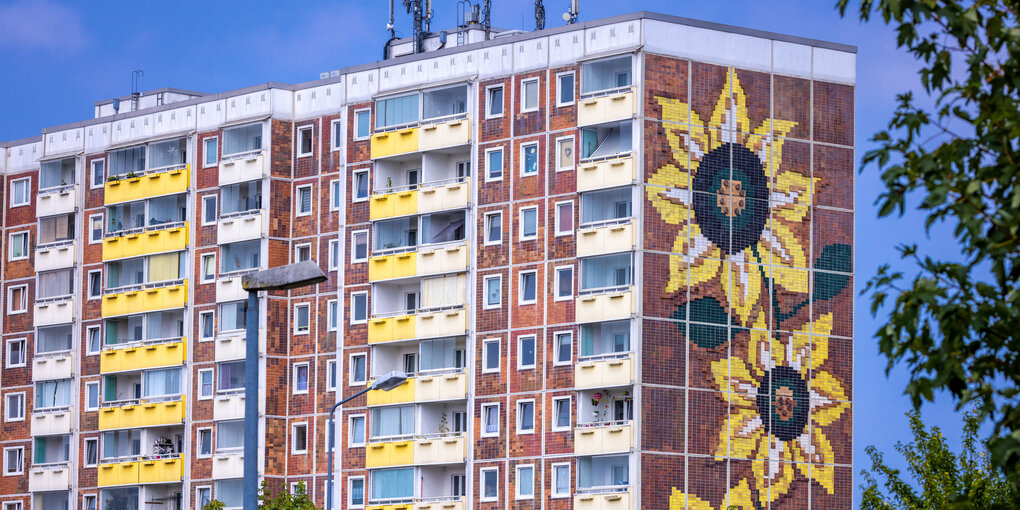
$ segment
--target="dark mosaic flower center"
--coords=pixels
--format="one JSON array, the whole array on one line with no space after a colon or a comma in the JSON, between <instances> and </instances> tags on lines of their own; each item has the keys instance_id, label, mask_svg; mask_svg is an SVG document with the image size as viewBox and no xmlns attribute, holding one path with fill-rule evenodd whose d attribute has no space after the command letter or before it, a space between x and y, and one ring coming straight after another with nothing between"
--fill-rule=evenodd
<instances>
[{"instance_id":1,"label":"dark mosaic flower center","mask_svg":"<svg viewBox=\"0 0 1020 510\"><path fill-rule=\"evenodd\" d=\"M758 241L768 218L768 182L760 159L749 149L737 144L727 143L708 153L702 160L693 181L693 203L694 217L704 235L727 254L738 253Z\"/></svg>"},{"instance_id":2,"label":"dark mosaic flower center","mask_svg":"<svg viewBox=\"0 0 1020 510\"><path fill-rule=\"evenodd\" d=\"M763 420L766 430L779 439L785 441L793 440L802 434L808 421L809 411L809 395L805 381L797 371L789 367L779 366L767 372L758 393L756 402L759 414Z\"/></svg>"}]
</instances>

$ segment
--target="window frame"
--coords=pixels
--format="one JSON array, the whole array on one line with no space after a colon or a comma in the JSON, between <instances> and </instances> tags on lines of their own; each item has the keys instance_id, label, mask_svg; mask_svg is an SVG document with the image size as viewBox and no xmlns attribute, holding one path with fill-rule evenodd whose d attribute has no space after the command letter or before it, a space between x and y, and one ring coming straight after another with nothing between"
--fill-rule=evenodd
<instances>
[{"instance_id":1,"label":"window frame","mask_svg":"<svg viewBox=\"0 0 1020 510\"><path fill-rule=\"evenodd\" d=\"M350 298L351 304L349 316L349 322L351 325L362 324L367 324L369 316L371 315L369 310L368 291L359 291L350 293ZM355 299L364 296L365 306L365 319L356 319L355 315L356 313Z\"/></svg>"},{"instance_id":2,"label":"window frame","mask_svg":"<svg viewBox=\"0 0 1020 510\"><path fill-rule=\"evenodd\" d=\"M90 169L89 176L90 189L98 189L105 188L106 176L106 157L102 158L98 158L90 161L89 168ZM102 165L102 172L100 182L95 182L97 162Z\"/></svg>"},{"instance_id":3,"label":"window frame","mask_svg":"<svg viewBox=\"0 0 1020 510\"><path fill-rule=\"evenodd\" d=\"M106 228L103 213L89 215L88 222L88 244L101 244L105 236ZM98 219L100 224L100 234L98 238L94 237L95 230L93 227L93 221Z\"/></svg>"},{"instance_id":4,"label":"window frame","mask_svg":"<svg viewBox=\"0 0 1020 510\"><path fill-rule=\"evenodd\" d=\"M500 273L485 275L482 277L483 283L483 310L499 309L502 308L502 274ZM500 288L499 297L499 301L495 304L490 304L488 301L488 282L491 280L498 280Z\"/></svg>"},{"instance_id":5,"label":"window frame","mask_svg":"<svg viewBox=\"0 0 1020 510\"><path fill-rule=\"evenodd\" d=\"M199 369L196 376L197 382L197 400L210 400L214 398L216 394L216 387L215 372L214 368L209 368L205 369ZM210 394L204 396L202 389L204 384L202 378L204 374L209 374L212 379L212 390Z\"/></svg>"},{"instance_id":6,"label":"window frame","mask_svg":"<svg viewBox=\"0 0 1020 510\"><path fill-rule=\"evenodd\" d=\"M292 379L293 383L292 390L292 394L299 395L308 394L310 390L311 382L310 362L299 362L292 365ZM305 374L305 388L301 389L299 385L299 371L304 368Z\"/></svg>"},{"instance_id":7,"label":"window frame","mask_svg":"<svg viewBox=\"0 0 1020 510\"><path fill-rule=\"evenodd\" d=\"M363 352L351 353L348 360L348 386L367 386L368 376L367 353ZM365 379L360 381L355 379L354 360L356 358L363 358L365 366Z\"/></svg>"},{"instance_id":8,"label":"window frame","mask_svg":"<svg viewBox=\"0 0 1020 510\"><path fill-rule=\"evenodd\" d=\"M202 142L203 155L202 164L202 168L206 168L218 166L219 162L219 136L211 136L203 139ZM216 145L214 152L214 157L212 162L209 161L209 149L208 144L213 141Z\"/></svg>"},{"instance_id":9,"label":"window frame","mask_svg":"<svg viewBox=\"0 0 1020 510\"><path fill-rule=\"evenodd\" d=\"M313 155L315 151L315 143L313 124L297 127L295 140L296 142L295 152L297 158L309 157ZM309 144L309 152L302 152L303 138L305 132L308 132Z\"/></svg>"},{"instance_id":10,"label":"window frame","mask_svg":"<svg viewBox=\"0 0 1020 510\"><path fill-rule=\"evenodd\" d=\"M551 406L552 410L551 423L551 430L555 432L562 431L568 431L572 429L572 424L571 426L573 412L572 407L572 398L569 394L562 396L556 396L551 398ZM567 403L566 407L568 414L567 419L568 425L564 427L557 425L558 421L557 408L556 404L561 401L566 401Z\"/></svg>"},{"instance_id":11,"label":"window frame","mask_svg":"<svg viewBox=\"0 0 1020 510\"><path fill-rule=\"evenodd\" d=\"M577 99L576 80L576 75L575 71L564 71L556 74L556 107L565 107L574 105ZM567 76L572 77L571 98L570 102L561 102L560 100L562 96L562 79Z\"/></svg>"},{"instance_id":12,"label":"window frame","mask_svg":"<svg viewBox=\"0 0 1020 510\"><path fill-rule=\"evenodd\" d=\"M561 498L569 498L572 491L569 489L573 486L571 483L571 462L562 462L550 464L551 476L550 498L560 499ZM556 485L557 480L556 469L559 467L566 467L567 471L567 484L568 490L566 493L556 492L557 483Z\"/></svg>"},{"instance_id":13,"label":"window frame","mask_svg":"<svg viewBox=\"0 0 1020 510\"><path fill-rule=\"evenodd\" d=\"M536 414L537 408L534 397L527 399L519 399L515 401L516 412L515 419L516 430L515 431L517 435L524 435L535 434L537 429L537 420ZM522 407L528 404L531 404L532 414L532 421L530 430L522 428Z\"/></svg>"},{"instance_id":14,"label":"window frame","mask_svg":"<svg viewBox=\"0 0 1020 510\"><path fill-rule=\"evenodd\" d=\"M5 345L5 368L18 368L27 366L27 340L26 336L21 338L15 338L6 340ZM11 352L12 354L11 344L19 342L22 344L20 351L21 355L21 361L18 363L11 363Z\"/></svg>"},{"instance_id":15,"label":"window frame","mask_svg":"<svg viewBox=\"0 0 1020 510\"><path fill-rule=\"evenodd\" d=\"M506 90L505 83L501 82L502 83L490 85L485 87L485 120L502 118L505 114L506 104ZM500 103L500 112L497 114L492 113L492 108L491 94L494 89L500 89L501 102Z\"/></svg>"},{"instance_id":16,"label":"window frame","mask_svg":"<svg viewBox=\"0 0 1020 510\"><path fill-rule=\"evenodd\" d=\"M10 208L26 206L30 205L32 201L31 196L31 176L27 177L16 179L10 181L9 190L10 195L9 206ZM25 192L26 202L14 202L16 194L14 191L15 186L22 183L26 183L26 188Z\"/></svg>"},{"instance_id":17,"label":"window frame","mask_svg":"<svg viewBox=\"0 0 1020 510\"><path fill-rule=\"evenodd\" d=\"M213 487L210 485L204 485L200 486L195 486L195 498L196 506L201 505L202 498L201 494L203 491L207 491L208 498L210 502L214 499L213 494Z\"/></svg>"},{"instance_id":18,"label":"window frame","mask_svg":"<svg viewBox=\"0 0 1020 510\"><path fill-rule=\"evenodd\" d=\"M499 437L501 427L500 420L500 403L498 402L481 403L480 405L481 425L479 433L479 437ZM497 430L494 432L487 432L486 427L485 414L487 408L495 408Z\"/></svg>"},{"instance_id":19,"label":"window frame","mask_svg":"<svg viewBox=\"0 0 1020 510\"><path fill-rule=\"evenodd\" d=\"M351 197L352 203L364 202L368 201L372 194L372 189L371 182L369 179L369 170L367 168L363 169L355 170L351 172L352 186L353 191ZM358 197L358 188L357 184L358 178L362 174L364 175L367 182L367 194L363 197Z\"/></svg>"},{"instance_id":20,"label":"window frame","mask_svg":"<svg viewBox=\"0 0 1020 510\"><path fill-rule=\"evenodd\" d=\"M293 258L294 262L298 262L306 260L312 260L312 254L311 243L301 243L294 245L294 251ZM302 250L304 250L307 249L308 257L307 259L301 259L300 255Z\"/></svg>"},{"instance_id":21,"label":"window frame","mask_svg":"<svg viewBox=\"0 0 1020 510\"><path fill-rule=\"evenodd\" d=\"M311 328L311 312L310 307L311 303L306 302L304 303L296 303L293 308L294 312L293 336L302 335L309 335ZM299 310L303 308L307 310L306 315L306 323L302 329L299 319L300 315Z\"/></svg>"},{"instance_id":22,"label":"window frame","mask_svg":"<svg viewBox=\"0 0 1020 510\"><path fill-rule=\"evenodd\" d=\"M214 225L217 223L218 215L218 196L215 192L214 193L206 194L201 197L201 225L204 226ZM216 212L216 215L211 219L207 217L208 206L206 202L213 201L213 208Z\"/></svg>"},{"instance_id":23,"label":"window frame","mask_svg":"<svg viewBox=\"0 0 1020 510\"><path fill-rule=\"evenodd\" d=\"M497 147L485 149L484 153L485 161L485 181L486 183L502 181L506 170L504 147L501 145ZM496 152L500 152L500 162L499 177L492 177L492 169L490 165L490 154Z\"/></svg>"},{"instance_id":24,"label":"window frame","mask_svg":"<svg viewBox=\"0 0 1020 510\"><path fill-rule=\"evenodd\" d=\"M558 201L554 203L554 237L567 236L572 235L576 229L575 220L575 209L573 200L567 200L563 201ZM560 230L560 223L561 215L560 206L569 205L570 213L570 230Z\"/></svg>"},{"instance_id":25,"label":"window frame","mask_svg":"<svg viewBox=\"0 0 1020 510\"><path fill-rule=\"evenodd\" d=\"M537 303L537 270L525 270L518 273L519 278L518 293L518 305L533 305ZM524 284L525 276L529 274L535 276L535 297L529 300L525 299L525 286Z\"/></svg>"},{"instance_id":26,"label":"window frame","mask_svg":"<svg viewBox=\"0 0 1020 510\"><path fill-rule=\"evenodd\" d=\"M25 463L24 446L17 446L13 447L5 447L3 457L3 476L18 476L24 474ZM9 465L8 458L9 452L18 451L21 458L18 469L17 471L8 471Z\"/></svg>"},{"instance_id":27,"label":"window frame","mask_svg":"<svg viewBox=\"0 0 1020 510\"><path fill-rule=\"evenodd\" d=\"M490 338L482 339L482 373L496 373L500 372L501 366L501 338L497 337ZM486 350L490 344L494 344L497 351L495 359L496 359L497 364L494 368L487 367L486 362L489 358L486 354Z\"/></svg>"},{"instance_id":28,"label":"window frame","mask_svg":"<svg viewBox=\"0 0 1020 510\"><path fill-rule=\"evenodd\" d=\"M515 478L514 482L515 488L515 500L531 500L535 499L535 464L517 464L515 467ZM531 471L531 487L532 491L530 495L521 495L520 490L521 485L520 483L521 471L526 469Z\"/></svg>"},{"instance_id":29,"label":"window frame","mask_svg":"<svg viewBox=\"0 0 1020 510\"><path fill-rule=\"evenodd\" d=\"M85 339L86 345L86 355L94 355L98 354L102 351L103 345L103 341L101 333L101 325L91 325L86 327L86 335ZM99 339L98 345L99 349L94 351L91 348L90 336L92 331L96 331Z\"/></svg>"},{"instance_id":30,"label":"window frame","mask_svg":"<svg viewBox=\"0 0 1020 510\"><path fill-rule=\"evenodd\" d=\"M574 265L568 265L564 266L554 266L554 301L569 301L574 299ZM562 289L560 286L560 277L559 279L560 271L569 270L570 274L571 286L569 295L565 296L561 295Z\"/></svg>"},{"instance_id":31,"label":"window frame","mask_svg":"<svg viewBox=\"0 0 1020 510\"><path fill-rule=\"evenodd\" d=\"M526 370L535 369L537 365L538 350L537 339L537 335L533 334L517 335L517 370ZM529 365L522 364L522 356L523 350L522 345L522 341L527 339L531 339L534 351L533 358L533 363Z\"/></svg>"},{"instance_id":32,"label":"window frame","mask_svg":"<svg viewBox=\"0 0 1020 510\"><path fill-rule=\"evenodd\" d=\"M99 445L100 439L97 435L97 437L84 438L83 441L82 462L84 467L97 467L99 463L100 454ZM96 461L97 462L89 464L88 460L88 449L87 444L91 442L95 443Z\"/></svg>"},{"instance_id":33,"label":"window frame","mask_svg":"<svg viewBox=\"0 0 1020 510\"><path fill-rule=\"evenodd\" d=\"M291 455L306 455L309 450L309 430L308 421L291 423ZM304 449L297 449L297 431L300 427L304 429Z\"/></svg>"},{"instance_id":34,"label":"window frame","mask_svg":"<svg viewBox=\"0 0 1020 510\"><path fill-rule=\"evenodd\" d=\"M216 252L208 252L200 255L200 279L201 283L211 283L216 281L217 275ZM212 275L207 275L205 271L207 267L206 259L212 259Z\"/></svg>"},{"instance_id":35,"label":"window frame","mask_svg":"<svg viewBox=\"0 0 1020 510\"><path fill-rule=\"evenodd\" d=\"M364 229L362 230L352 231L351 238L351 263L358 263L367 262L369 259L369 229ZM365 258L357 258L357 244L356 239L360 236L364 236L365 250Z\"/></svg>"},{"instance_id":36,"label":"window frame","mask_svg":"<svg viewBox=\"0 0 1020 510\"><path fill-rule=\"evenodd\" d=\"M574 135L566 136L555 138L556 157L555 155L555 172L561 172L572 171L575 169L577 160L576 155L576 139ZM570 143L573 156L569 166L564 166L561 157L560 145L564 142L569 142Z\"/></svg>"},{"instance_id":37,"label":"window frame","mask_svg":"<svg viewBox=\"0 0 1020 510\"><path fill-rule=\"evenodd\" d=\"M496 246L502 244L503 234L503 228L502 219L503 211L501 210L485 212L483 216L484 220L483 221L483 246ZM492 218L497 216L499 217L499 237L497 240L493 241L489 239L490 225Z\"/></svg>"},{"instance_id":38,"label":"window frame","mask_svg":"<svg viewBox=\"0 0 1020 510\"><path fill-rule=\"evenodd\" d=\"M4 422L20 422L25 421L27 410L27 391L21 391L19 392L11 392L4 394L4 402L3 400L4 408ZM20 396L21 401L20 406L20 417L11 418L10 411L10 399L15 396Z\"/></svg>"},{"instance_id":39,"label":"window frame","mask_svg":"<svg viewBox=\"0 0 1020 510\"><path fill-rule=\"evenodd\" d=\"M329 181L330 191L330 206L329 210L332 212L340 211L343 207L342 194L342 185L340 179L334 179Z\"/></svg>"},{"instance_id":40,"label":"window frame","mask_svg":"<svg viewBox=\"0 0 1020 510\"><path fill-rule=\"evenodd\" d=\"M7 311L8 315L27 313L28 309L28 284L21 284L19 285L12 285L7 288ZM20 305L23 308L16 309L12 309L11 306L13 303L12 296L13 290L22 289L22 297Z\"/></svg>"},{"instance_id":41,"label":"window frame","mask_svg":"<svg viewBox=\"0 0 1020 510\"><path fill-rule=\"evenodd\" d=\"M215 449L213 433L214 427L200 427L196 429L196 458L211 458L215 452ZM204 432L209 434L209 453L202 453L202 435Z\"/></svg>"},{"instance_id":42,"label":"window frame","mask_svg":"<svg viewBox=\"0 0 1020 510\"><path fill-rule=\"evenodd\" d=\"M330 124L331 138L330 148L331 152L340 151L344 147L336 145L338 141L343 140L339 135L343 134L342 126L344 121L343 117L332 120Z\"/></svg>"},{"instance_id":43,"label":"window frame","mask_svg":"<svg viewBox=\"0 0 1020 510\"><path fill-rule=\"evenodd\" d=\"M86 282L87 286L87 300L96 300L101 298L103 293L102 272L102 268L97 270L89 270L87 273L87 278ZM94 287L92 279L93 275L99 275L98 289Z\"/></svg>"},{"instance_id":44,"label":"window frame","mask_svg":"<svg viewBox=\"0 0 1020 510\"><path fill-rule=\"evenodd\" d=\"M367 140L371 138L372 131L371 108L354 109L352 121L353 122L352 139L356 141ZM365 114L369 115L368 133L363 136L359 136L358 129L358 120L359 114Z\"/></svg>"},{"instance_id":45,"label":"window frame","mask_svg":"<svg viewBox=\"0 0 1020 510\"><path fill-rule=\"evenodd\" d=\"M353 414L348 416L348 447L365 447L368 442L367 414L363 413ZM354 428L352 423L358 419L362 420L362 436L359 442L354 441L357 439L352 432Z\"/></svg>"},{"instance_id":46,"label":"window frame","mask_svg":"<svg viewBox=\"0 0 1020 510\"><path fill-rule=\"evenodd\" d=\"M481 467L479 470L479 484L478 493L480 502L497 502L499 499L499 469L497 465L493 467ZM493 472L496 480L496 496L485 496L484 491L486 472Z\"/></svg>"},{"instance_id":47,"label":"window frame","mask_svg":"<svg viewBox=\"0 0 1020 510\"><path fill-rule=\"evenodd\" d=\"M348 508L364 508L366 499L366 477L362 475L363 476L348 476L347 492L348 496ZM361 483L362 503L354 503L353 499L353 482L360 479Z\"/></svg>"},{"instance_id":48,"label":"window frame","mask_svg":"<svg viewBox=\"0 0 1020 510\"><path fill-rule=\"evenodd\" d=\"M554 349L553 361L554 366L567 366L573 364L573 330L565 330L561 331L553 331ZM560 346L559 341L561 335L566 335L568 339L569 353L567 360L560 360L559 357L560 352L559 347Z\"/></svg>"},{"instance_id":49,"label":"window frame","mask_svg":"<svg viewBox=\"0 0 1020 510\"><path fill-rule=\"evenodd\" d=\"M295 204L294 202L295 217L299 217L310 216L314 208L313 201L314 197L312 187L313 189L313 184L308 184L304 185L295 186ZM306 189L309 198L307 211L302 211L301 206L302 202L301 195Z\"/></svg>"},{"instance_id":50,"label":"window frame","mask_svg":"<svg viewBox=\"0 0 1020 510\"><path fill-rule=\"evenodd\" d=\"M541 93L539 79L538 77L533 77L531 78L525 78L520 80L520 113L529 113L538 111L541 103L540 98ZM526 91L528 86L533 83L536 89L535 100L535 105L529 108L527 105L527 95Z\"/></svg>"},{"instance_id":51,"label":"window frame","mask_svg":"<svg viewBox=\"0 0 1020 510\"><path fill-rule=\"evenodd\" d=\"M336 299L327 300L327 331L339 331L339 301Z\"/></svg>"},{"instance_id":52,"label":"window frame","mask_svg":"<svg viewBox=\"0 0 1020 510\"><path fill-rule=\"evenodd\" d=\"M205 342L214 340L217 336L215 315L216 313L216 308L208 310L203 310L198 312L198 319L199 333L198 332L199 342ZM212 327L211 336L205 336L203 316L212 315Z\"/></svg>"},{"instance_id":53,"label":"window frame","mask_svg":"<svg viewBox=\"0 0 1020 510\"><path fill-rule=\"evenodd\" d=\"M538 176L540 173L540 145L538 141L532 141L530 142L522 142L519 146L519 177L525 177ZM526 159L525 152L529 147L534 147L536 160L535 171L531 173L526 172Z\"/></svg>"},{"instance_id":54,"label":"window frame","mask_svg":"<svg viewBox=\"0 0 1020 510\"><path fill-rule=\"evenodd\" d=\"M89 381L84 383L84 399L83 407L86 412L93 411L99 411L102 401L100 390L100 382L98 381ZM89 401L89 387L94 387L96 392L97 402L95 407L91 407Z\"/></svg>"},{"instance_id":55,"label":"window frame","mask_svg":"<svg viewBox=\"0 0 1020 510\"><path fill-rule=\"evenodd\" d=\"M339 266L340 251L339 248L339 239L330 239L327 244L327 266L330 271L339 271Z\"/></svg>"},{"instance_id":56,"label":"window frame","mask_svg":"<svg viewBox=\"0 0 1020 510\"><path fill-rule=\"evenodd\" d=\"M336 359L329 359L326 361L325 384L327 392L335 392L337 388L337 384ZM331 374L333 379L331 382Z\"/></svg>"},{"instance_id":57,"label":"window frame","mask_svg":"<svg viewBox=\"0 0 1020 510\"><path fill-rule=\"evenodd\" d=\"M31 230L24 230L10 233L8 237L9 242L8 255L8 261L10 262L22 260L26 260L30 258L31 242ZM15 244L14 238L23 236L24 240L22 244L24 248L22 256L14 256L13 251Z\"/></svg>"},{"instance_id":58,"label":"window frame","mask_svg":"<svg viewBox=\"0 0 1020 510\"><path fill-rule=\"evenodd\" d=\"M518 230L519 235L517 239L521 242L534 240L538 239L539 222L538 205L531 205L529 206L523 206L518 208L518 219L520 227ZM534 211L535 217L535 233L531 235L526 235L524 227L524 214L529 211Z\"/></svg>"}]
</instances>

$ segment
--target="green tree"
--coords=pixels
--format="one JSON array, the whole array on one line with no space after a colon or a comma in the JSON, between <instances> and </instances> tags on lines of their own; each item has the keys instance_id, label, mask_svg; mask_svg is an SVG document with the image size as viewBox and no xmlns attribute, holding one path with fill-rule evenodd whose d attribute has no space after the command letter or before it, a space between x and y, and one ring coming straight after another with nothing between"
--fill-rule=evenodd
<instances>
[{"instance_id":1,"label":"green tree","mask_svg":"<svg viewBox=\"0 0 1020 510\"><path fill-rule=\"evenodd\" d=\"M268 492L266 483L262 482L259 495L259 508L265 510L319 510L307 493L306 487L304 482L299 482L295 490L292 494L285 484L281 484L279 489L274 496Z\"/></svg>"},{"instance_id":2,"label":"green tree","mask_svg":"<svg viewBox=\"0 0 1020 510\"><path fill-rule=\"evenodd\" d=\"M886 322L876 333L880 351L888 360L887 371L900 362L910 370L911 381L905 389L916 410L938 390L949 391L959 410L974 404L978 421L993 424L989 445L993 465L1014 472L1020 459L1020 241L1020 97L1020 30L1016 21L1020 6L1017 0L858 0L858 15L863 22L877 14L897 31L897 44L920 62L920 83L932 106L919 106L909 91L898 96L898 105L886 129L872 136L877 147L864 154L861 171L875 165L886 187L877 199L880 217L904 213L909 198L919 200L917 207L926 217L926 229L944 222L963 253L956 260L920 252L916 245L899 246L901 257L917 270L910 277L883 265L863 290L871 293L873 315L878 313L889 297L894 297ZM850 0L838 0L839 13L845 17Z\"/></svg>"},{"instance_id":3,"label":"green tree","mask_svg":"<svg viewBox=\"0 0 1020 510\"><path fill-rule=\"evenodd\" d=\"M871 445L866 450L871 460L872 471L862 470L863 480L861 510L920 510L950 508L999 509L1020 509L1020 490L1015 472L1008 477L991 465L986 444L978 439L979 418L976 412L968 412L964 418L961 454L952 453L938 427L926 429L917 410L907 413L914 440L907 444L897 443L895 449L904 458L913 481L903 480L899 471L888 466L880 452Z\"/></svg>"},{"instance_id":4,"label":"green tree","mask_svg":"<svg viewBox=\"0 0 1020 510\"><path fill-rule=\"evenodd\" d=\"M204 505L201 510L222 510L225 508L225 504L219 500L213 499Z\"/></svg>"}]
</instances>

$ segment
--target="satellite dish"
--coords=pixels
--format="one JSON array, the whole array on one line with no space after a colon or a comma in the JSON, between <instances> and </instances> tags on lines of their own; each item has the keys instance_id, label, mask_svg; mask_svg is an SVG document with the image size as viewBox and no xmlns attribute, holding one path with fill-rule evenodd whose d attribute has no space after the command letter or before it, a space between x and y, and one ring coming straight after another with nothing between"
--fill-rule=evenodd
<instances>
[{"instance_id":1,"label":"satellite dish","mask_svg":"<svg viewBox=\"0 0 1020 510\"><path fill-rule=\"evenodd\" d=\"M562 14L561 18L565 21L569 21L571 17L570 13L568 12L566 12Z\"/></svg>"}]
</instances>

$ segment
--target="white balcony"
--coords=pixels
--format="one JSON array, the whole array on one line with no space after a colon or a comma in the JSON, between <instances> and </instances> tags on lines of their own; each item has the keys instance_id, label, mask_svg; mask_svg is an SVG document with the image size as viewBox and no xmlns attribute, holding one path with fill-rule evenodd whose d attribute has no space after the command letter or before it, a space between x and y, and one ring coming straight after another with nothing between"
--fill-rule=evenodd
<instances>
[{"instance_id":1,"label":"white balcony","mask_svg":"<svg viewBox=\"0 0 1020 510\"><path fill-rule=\"evenodd\" d=\"M267 230L268 222L265 221L266 213L262 210L253 210L222 218L218 221L217 232L217 244L224 244L263 238L267 235Z\"/></svg>"},{"instance_id":2,"label":"white balcony","mask_svg":"<svg viewBox=\"0 0 1020 510\"><path fill-rule=\"evenodd\" d=\"M236 333L226 334L215 338L215 361L219 362L236 360L245 358L246 354L246 337L244 331ZM265 352L266 336L266 329L259 329L259 352Z\"/></svg>"},{"instance_id":3,"label":"white balcony","mask_svg":"<svg viewBox=\"0 0 1020 510\"><path fill-rule=\"evenodd\" d=\"M32 377L33 381L39 381L69 379L73 377L74 360L73 353L70 351L56 353L38 354L33 358L33 370Z\"/></svg>"},{"instance_id":4,"label":"white balcony","mask_svg":"<svg viewBox=\"0 0 1020 510\"><path fill-rule=\"evenodd\" d=\"M221 421L243 419L245 414L245 398L243 390L242 392L223 394L218 394L213 397L214 401L214 420Z\"/></svg>"},{"instance_id":5,"label":"white balcony","mask_svg":"<svg viewBox=\"0 0 1020 510\"><path fill-rule=\"evenodd\" d=\"M35 270L38 272L47 271L72 267L75 262L77 246L77 242L72 240L59 243L53 243L38 246L35 253Z\"/></svg>"},{"instance_id":6,"label":"white balcony","mask_svg":"<svg viewBox=\"0 0 1020 510\"><path fill-rule=\"evenodd\" d=\"M69 213L75 211L77 204L77 188L73 185L48 189L40 192L37 199L36 213L37 217L43 217Z\"/></svg>"},{"instance_id":7,"label":"white balcony","mask_svg":"<svg viewBox=\"0 0 1020 510\"><path fill-rule=\"evenodd\" d=\"M609 321L630 318L635 312L634 286L620 286L622 287L604 291L587 293L583 292L575 299L575 320L580 323Z\"/></svg>"},{"instance_id":8,"label":"white balcony","mask_svg":"<svg viewBox=\"0 0 1020 510\"><path fill-rule=\"evenodd\" d=\"M70 488L71 476L70 477L71 468L69 462L48 464L34 465L28 470L30 492L65 491Z\"/></svg>"},{"instance_id":9,"label":"white balcony","mask_svg":"<svg viewBox=\"0 0 1020 510\"><path fill-rule=\"evenodd\" d=\"M244 473L242 452L239 450L226 453L217 453L213 455L212 462L212 478L215 480L242 478Z\"/></svg>"},{"instance_id":10,"label":"white balcony","mask_svg":"<svg viewBox=\"0 0 1020 510\"><path fill-rule=\"evenodd\" d=\"M71 433L72 427L72 414L70 408L41 411L34 411L31 416L31 434L34 436L45 436L67 434Z\"/></svg>"},{"instance_id":11,"label":"white balcony","mask_svg":"<svg viewBox=\"0 0 1020 510\"><path fill-rule=\"evenodd\" d=\"M221 186L260 179L268 175L269 168L268 159L261 150L237 155L228 156L221 161L219 168L219 175L218 184Z\"/></svg>"},{"instance_id":12,"label":"white balcony","mask_svg":"<svg viewBox=\"0 0 1020 510\"><path fill-rule=\"evenodd\" d=\"M74 321L74 308L71 296L65 298L35 303L35 309L34 320L35 326L43 326L69 323Z\"/></svg>"},{"instance_id":13,"label":"white balcony","mask_svg":"<svg viewBox=\"0 0 1020 510\"><path fill-rule=\"evenodd\" d=\"M244 300L248 299L248 292L242 288L242 276L234 276L218 279L216 283L216 302L220 303Z\"/></svg>"}]
</instances>

